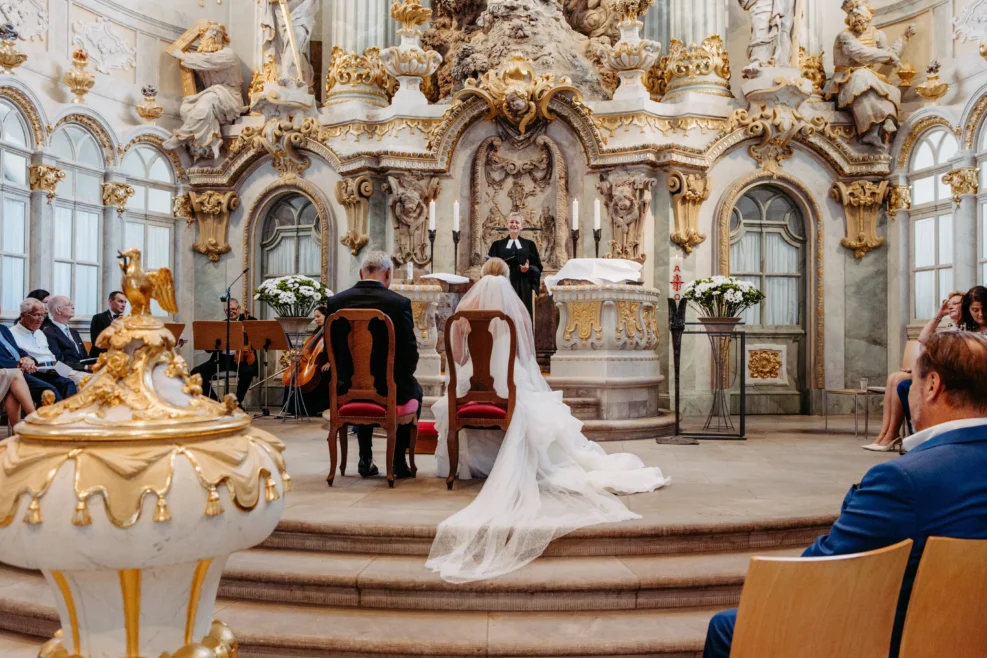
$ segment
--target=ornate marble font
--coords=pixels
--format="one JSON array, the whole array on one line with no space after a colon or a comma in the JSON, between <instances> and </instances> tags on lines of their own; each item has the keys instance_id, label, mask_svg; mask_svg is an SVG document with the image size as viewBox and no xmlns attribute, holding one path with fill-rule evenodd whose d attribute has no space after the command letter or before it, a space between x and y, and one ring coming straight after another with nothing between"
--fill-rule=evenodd
<instances>
[{"instance_id":1,"label":"ornate marble font","mask_svg":"<svg viewBox=\"0 0 987 658\"><path fill-rule=\"evenodd\" d=\"M643 263L648 256L642 251L645 226L650 215L652 198L651 190L656 181L651 177L641 174L601 174L597 188L603 199L603 204L610 222L612 238L609 243L611 250L607 257L631 260Z\"/></svg>"},{"instance_id":2,"label":"ornate marble font","mask_svg":"<svg viewBox=\"0 0 987 658\"><path fill-rule=\"evenodd\" d=\"M438 179L414 173L389 176L384 191L389 193L388 202L395 233L395 251L392 256L396 264L401 265L411 262L419 266L427 265L430 261L429 244L427 235L429 203L437 198L440 190L440 183Z\"/></svg>"}]
</instances>

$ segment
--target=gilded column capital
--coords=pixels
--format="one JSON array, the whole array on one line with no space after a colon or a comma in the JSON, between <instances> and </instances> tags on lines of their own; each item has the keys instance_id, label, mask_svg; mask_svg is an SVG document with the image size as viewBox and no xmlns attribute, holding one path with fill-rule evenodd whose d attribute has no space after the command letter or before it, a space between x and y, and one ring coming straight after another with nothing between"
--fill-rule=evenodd
<instances>
[{"instance_id":1,"label":"gilded column capital","mask_svg":"<svg viewBox=\"0 0 987 658\"><path fill-rule=\"evenodd\" d=\"M680 245L687 254L691 254L694 248L706 240L706 236L699 232L699 212L703 203L709 198L711 190L710 180L704 172L689 173L676 170L669 171L668 188L672 196L673 208L674 228L670 238L673 242Z\"/></svg>"},{"instance_id":2,"label":"gilded column capital","mask_svg":"<svg viewBox=\"0 0 987 658\"><path fill-rule=\"evenodd\" d=\"M135 189L128 184L116 181L112 181L103 183L102 192L102 201L104 206L110 206L115 207L120 215L124 214L129 199L135 195Z\"/></svg>"},{"instance_id":3,"label":"gilded column capital","mask_svg":"<svg viewBox=\"0 0 987 658\"><path fill-rule=\"evenodd\" d=\"M951 187L953 194L953 201L957 204L961 202L961 197L969 195L974 196L978 193L978 167L971 166L959 168L949 172L942 177L942 182Z\"/></svg>"},{"instance_id":4,"label":"gilded column capital","mask_svg":"<svg viewBox=\"0 0 987 658\"><path fill-rule=\"evenodd\" d=\"M889 188L888 196L887 200L888 216L894 221L898 212L910 210L912 201L911 196L911 187L908 185L894 185Z\"/></svg>"},{"instance_id":5,"label":"gilded column capital","mask_svg":"<svg viewBox=\"0 0 987 658\"><path fill-rule=\"evenodd\" d=\"M344 179L337 182L335 188L336 199L345 209L348 226L348 230L345 236L340 240L341 244L349 247L353 256L357 256L363 248L369 242L368 227L369 202L374 190L374 186L370 177L365 174L358 177Z\"/></svg>"},{"instance_id":6,"label":"gilded column capital","mask_svg":"<svg viewBox=\"0 0 987 658\"><path fill-rule=\"evenodd\" d=\"M231 213L239 207L240 199L235 191L226 191L207 190L199 192L193 191L188 194L191 206L199 225L199 240L193 244L193 250L209 257L210 261L217 262L222 254L229 253L232 248L228 242L229 225Z\"/></svg>"},{"instance_id":7,"label":"gilded column capital","mask_svg":"<svg viewBox=\"0 0 987 658\"><path fill-rule=\"evenodd\" d=\"M188 225L194 223L196 219L195 213L192 207L191 200L189 194L181 194L173 197L173 215L177 218L182 218L186 220Z\"/></svg>"},{"instance_id":8,"label":"gilded column capital","mask_svg":"<svg viewBox=\"0 0 987 658\"><path fill-rule=\"evenodd\" d=\"M31 191L41 191L47 194L49 205L57 194L57 185L66 178L65 172L51 165L37 164L39 165L31 165L29 169L29 186Z\"/></svg>"},{"instance_id":9,"label":"gilded column capital","mask_svg":"<svg viewBox=\"0 0 987 658\"><path fill-rule=\"evenodd\" d=\"M875 181L857 180L848 184L840 181L834 183L831 189L831 196L843 205L845 214L846 236L840 241L843 247L853 250L856 258L860 259L868 252L883 245L885 240L877 234L878 215L888 193L889 181Z\"/></svg>"}]
</instances>

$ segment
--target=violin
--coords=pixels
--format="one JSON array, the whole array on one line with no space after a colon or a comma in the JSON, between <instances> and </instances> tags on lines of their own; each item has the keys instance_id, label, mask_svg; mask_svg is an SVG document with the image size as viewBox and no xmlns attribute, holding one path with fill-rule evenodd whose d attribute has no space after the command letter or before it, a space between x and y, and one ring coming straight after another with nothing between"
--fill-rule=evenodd
<instances>
[{"instance_id":1,"label":"violin","mask_svg":"<svg viewBox=\"0 0 987 658\"><path fill-rule=\"evenodd\" d=\"M321 382L322 368L328 361L328 357L325 352L323 339L324 331L324 325L305 342L298 366L299 370L296 379L296 384L306 394L318 388ZM283 373L282 382L284 386L289 386L291 382L291 367Z\"/></svg>"}]
</instances>

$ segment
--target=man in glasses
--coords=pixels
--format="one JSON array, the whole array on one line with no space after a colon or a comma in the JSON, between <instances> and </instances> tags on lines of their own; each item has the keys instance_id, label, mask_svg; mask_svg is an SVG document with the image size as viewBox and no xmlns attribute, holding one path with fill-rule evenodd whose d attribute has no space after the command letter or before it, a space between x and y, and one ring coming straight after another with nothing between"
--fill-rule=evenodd
<instances>
[{"instance_id":1,"label":"man in glasses","mask_svg":"<svg viewBox=\"0 0 987 658\"><path fill-rule=\"evenodd\" d=\"M36 400L40 400L41 391L47 388L56 391L56 401L77 393L77 384L86 374L82 372L73 371L76 381L58 374L56 367L57 359L49 347L47 337L40 329L47 315L47 307L36 299L28 298L22 302L20 308L21 314L18 323L13 326L10 331L19 349L28 355L34 362L35 372L29 373L33 378L48 386L38 386L38 382L29 379L28 384Z\"/></svg>"}]
</instances>

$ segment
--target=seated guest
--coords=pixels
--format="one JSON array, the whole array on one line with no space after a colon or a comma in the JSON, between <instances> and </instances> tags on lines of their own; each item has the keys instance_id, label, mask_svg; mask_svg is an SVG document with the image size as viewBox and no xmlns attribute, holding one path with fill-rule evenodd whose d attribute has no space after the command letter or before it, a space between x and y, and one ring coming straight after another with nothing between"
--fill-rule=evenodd
<instances>
[{"instance_id":1,"label":"seated guest","mask_svg":"<svg viewBox=\"0 0 987 658\"><path fill-rule=\"evenodd\" d=\"M312 335L306 342L304 346L305 357L312 355L317 347L322 348L314 355L316 372L315 377L319 377L319 381L309 392L302 388L302 399L304 403L305 410L309 416L320 416L329 406L328 386L330 382L328 356L325 350L322 336L327 314L327 306L318 306L313 313L315 328ZM289 389L286 385L283 406L290 410L294 408L291 402Z\"/></svg>"},{"instance_id":2,"label":"seated guest","mask_svg":"<svg viewBox=\"0 0 987 658\"><path fill-rule=\"evenodd\" d=\"M47 303L51 324L42 330L48 340L48 345L58 361L62 362L78 372L87 373L91 372L91 367L80 362L89 358L84 344L78 331L68 326L74 315L74 305L69 298L62 296L51 296Z\"/></svg>"},{"instance_id":3,"label":"seated guest","mask_svg":"<svg viewBox=\"0 0 987 658\"><path fill-rule=\"evenodd\" d=\"M4 409L8 418L8 423L12 426L19 422L22 414L34 413L35 407L24 372L35 369L33 360L17 348L15 341L7 328L0 324L0 398L3 402Z\"/></svg>"},{"instance_id":4,"label":"seated guest","mask_svg":"<svg viewBox=\"0 0 987 658\"><path fill-rule=\"evenodd\" d=\"M54 368L57 359L48 347L47 340L40 327L47 314L46 308L37 299L29 298L22 301L20 319L9 331L21 357L28 357L33 364L27 368L21 366L35 403L40 405L41 395L44 390L50 390L55 393L57 401L75 394L77 390L76 383L71 379L60 376ZM80 373L80 379L85 375Z\"/></svg>"},{"instance_id":5,"label":"seated guest","mask_svg":"<svg viewBox=\"0 0 987 658\"><path fill-rule=\"evenodd\" d=\"M336 294L328 300L326 312L329 316L343 309L378 309L390 318L394 326L395 348L393 374L396 390L396 404L401 405L417 399L419 416L424 393L414 376L419 358L411 304L410 300L389 290L392 278L392 262L386 252L372 251L365 255L361 265L360 280L354 287ZM353 373L352 359L347 345L348 327L341 320L332 326L331 336L327 337L326 349L332 349L338 368L338 393L343 394L348 390ZM386 382L387 344L386 335L380 322L370 324L374 338L371 356L371 371L374 377L378 394L387 395ZM377 475L379 471L372 459L372 426L359 426L357 430L360 456L358 470L362 478ZM410 442L410 426L401 426L397 432L393 466L396 479L413 476L404 457Z\"/></svg>"},{"instance_id":6,"label":"seated guest","mask_svg":"<svg viewBox=\"0 0 987 658\"><path fill-rule=\"evenodd\" d=\"M90 335L91 347L89 353L90 358L96 358L106 350L98 348L96 345L99 335L115 320L121 318L126 308L127 300L123 292L119 291L110 292L108 299L108 310L93 316L90 328Z\"/></svg>"},{"instance_id":7,"label":"seated guest","mask_svg":"<svg viewBox=\"0 0 987 658\"><path fill-rule=\"evenodd\" d=\"M898 437L902 423L906 418L906 407L897 389L903 382L911 380L911 369L903 369L890 374L887 379L884 400L884 410L882 427L874 443L864 446L866 450L887 452L900 444ZM940 325L945 317L949 317L950 323L943 331L956 330L962 323L963 292L956 291L950 293L943 302L939 311L924 327L918 339L919 345L924 345L940 329ZM906 390L904 399L908 399Z\"/></svg>"},{"instance_id":8,"label":"seated guest","mask_svg":"<svg viewBox=\"0 0 987 658\"><path fill-rule=\"evenodd\" d=\"M192 374L200 374L203 381L203 395L211 396L212 392L211 380L219 372L231 371L236 372L237 384L236 397L241 407L253 380L257 376L256 353L248 351L241 353L231 352L228 360L224 351L210 351L210 358L192 370ZM241 311L240 302L236 299L230 299L228 309L230 320L236 322L248 321L257 319ZM226 312L226 303L223 308Z\"/></svg>"},{"instance_id":9,"label":"seated guest","mask_svg":"<svg viewBox=\"0 0 987 658\"><path fill-rule=\"evenodd\" d=\"M910 538L914 543L904 576L889 654L893 658L898 655L901 632L914 579L927 539L932 536L966 539L987 539L987 478L982 477L987 467L987 337L963 331L935 334L927 343L914 368L909 400L917 433L906 441L913 447L906 455L871 468L859 485L852 486L843 503L841 514L828 535L822 536L802 554L806 557L824 557L859 553L887 547ZM710 621L703 658L728 658L738 611L720 612Z\"/></svg>"},{"instance_id":10,"label":"seated guest","mask_svg":"<svg viewBox=\"0 0 987 658\"><path fill-rule=\"evenodd\" d=\"M50 293L43 289L36 289L27 294L27 298L36 299L46 305L46 307L50 297ZM51 323L51 319L47 316L42 323L42 330L46 329Z\"/></svg>"}]
</instances>

